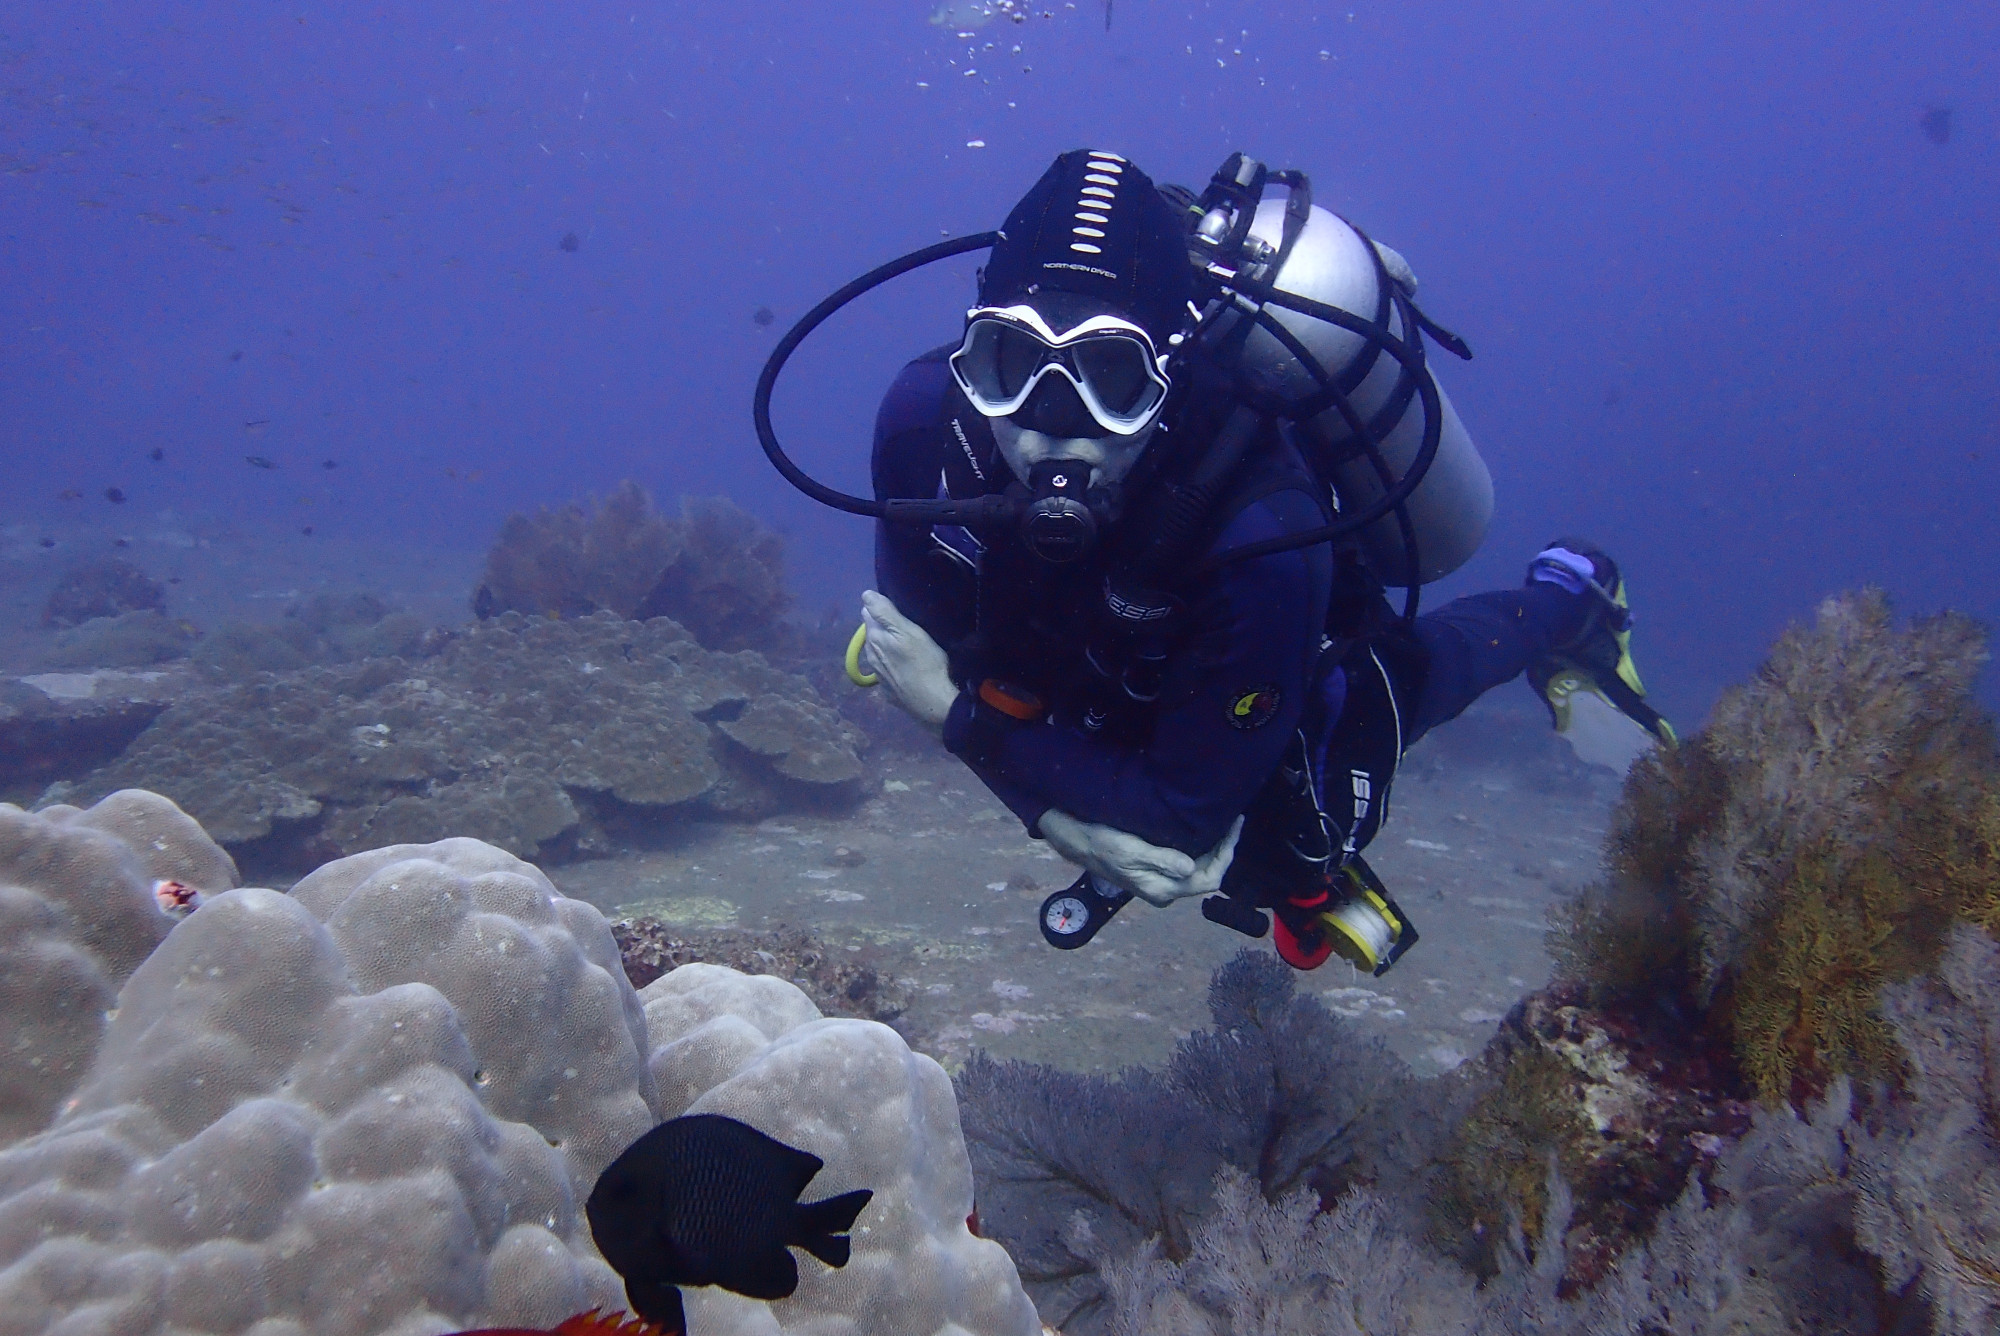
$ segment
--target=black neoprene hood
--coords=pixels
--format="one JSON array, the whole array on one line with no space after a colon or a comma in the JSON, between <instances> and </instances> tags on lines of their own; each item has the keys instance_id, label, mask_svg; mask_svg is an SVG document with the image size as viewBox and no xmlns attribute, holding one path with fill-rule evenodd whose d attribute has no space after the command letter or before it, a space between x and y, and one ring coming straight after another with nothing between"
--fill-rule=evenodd
<instances>
[{"instance_id":1,"label":"black neoprene hood","mask_svg":"<svg viewBox=\"0 0 2000 1336\"><path fill-rule=\"evenodd\" d=\"M1136 166L1113 154L1077 149L1060 156L1010 213L985 267L979 293L981 305L1002 306L1024 301L1042 307L1035 299L1042 294L1066 293L1121 314L1144 328L1162 353L1170 335L1187 327L1193 285L1182 217Z\"/></svg>"}]
</instances>

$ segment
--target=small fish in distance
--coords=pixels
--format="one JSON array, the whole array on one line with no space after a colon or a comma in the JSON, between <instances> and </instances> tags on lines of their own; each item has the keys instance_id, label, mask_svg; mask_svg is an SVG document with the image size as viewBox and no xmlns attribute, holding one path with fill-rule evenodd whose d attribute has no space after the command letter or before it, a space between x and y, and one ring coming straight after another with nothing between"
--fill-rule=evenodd
<instances>
[{"instance_id":1,"label":"small fish in distance","mask_svg":"<svg viewBox=\"0 0 2000 1336\"><path fill-rule=\"evenodd\" d=\"M163 461L164 457L164 452L163 448L155 447L148 454L148 458L155 463Z\"/></svg>"},{"instance_id":2,"label":"small fish in distance","mask_svg":"<svg viewBox=\"0 0 2000 1336\"><path fill-rule=\"evenodd\" d=\"M453 1336L683 1336L682 1332L666 1330L629 1314L608 1315L597 1308L571 1316L552 1328L485 1328L457 1333Z\"/></svg>"},{"instance_id":3,"label":"small fish in distance","mask_svg":"<svg viewBox=\"0 0 2000 1336\"><path fill-rule=\"evenodd\" d=\"M1951 120L1953 112L1951 107L1935 107L1926 111L1920 120L1920 126L1927 139L1934 144L1943 145L1950 141L1952 129Z\"/></svg>"},{"instance_id":4,"label":"small fish in distance","mask_svg":"<svg viewBox=\"0 0 2000 1336\"><path fill-rule=\"evenodd\" d=\"M865 1188L811 1203L798 1198L824 1164L817 1156L782 1143L739 1121L717 1114L683 1116L656 1126L626 1149L598 1179L585 1208L598 1251L625 1280L628 1299L641 1317L674 1330L686 1331L679 1286L714 1284L752 1298L768 1300L791 1296L798 1284L798 1267L788 1248L801 1247L829 1266L843 1267L850 1258L848 1231L874 1194Z\"/></svg>"},{"instance_id":5,"label":"small fish in distance","mask_svg":"<svg viewBox=\"0 0 2000 1336\"><path fill-rule=\"evenodd\" d=\"M759 326L769 328L775 321L775 314L769 306L760 306L753 311L752 321Z\"/></svg>"},{"instance_id":6,"label":"small fish in distance","mask_svg":"<svg viewBox=\"0 0 2000 1336\"><path fill-rule=\"evenodd\" d=\"M338 468L338 461L328 458L321 462L322 469L330 471Z\"/></svg>"},{"instance_id":7,"label":"small fish in distance","mask_svg":"<svg viewBox=\"0 0 2000 1336\"><path fill-rule=\"evenodd\" d=\"M245 430L253 434L261 434L270 424L271 420L266 419L248 421L244 423Z\"/></svg>"},{"instance_id":8,"label":"small fish in distance","mask_svg":"<svg viewBox=\"0 0 2000 1336\"><path fill-rule=\"evenodd\" d=\"M127 500L126 495L120 487L112 486L104 489L104 498L112 504L121 505Z\"/></svg>"},{"instance_id":9,"label":"small fish in distance","mask_svg":"<svg viewBox=\"0 0 2000 1336\"><path fill-rule=\"evenodd\" d=\"M560 249L568 253L576 253L580 248L580 242L578 236L573 231L564 233L558 244Z\"/></svg>"},{"instance_id":10,"label":"small fish in distance","mask_svg":"<svg viewBox=\"0 0 2000 1336\"><path fill-rule=\"evenodd\" d=\"M266 470L273 470L279 467L277 463L260 455L248 455L244 457L246 463L255 468Z\"/></svg>"}]
</instances>

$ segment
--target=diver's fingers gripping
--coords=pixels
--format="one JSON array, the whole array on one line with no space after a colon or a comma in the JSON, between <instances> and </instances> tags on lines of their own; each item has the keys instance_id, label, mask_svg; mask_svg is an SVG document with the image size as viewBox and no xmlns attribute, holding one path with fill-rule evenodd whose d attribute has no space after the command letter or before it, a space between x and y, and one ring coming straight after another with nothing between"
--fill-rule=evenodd
<instances>
[{"instance_id":1,"label":"diver's fingers gripping","mask_svg":"<svg viewBox=\"0 0 2000 1336\"><path fill-rule=\"evenodd\" d=\"M1194 859L1176 849L1154 845L1135 835L1109 828L1099 828L1105 832L1102 841L1107 860L1139 874L1154 873L1176 880L1192 875L1196 866Z\"/></svg>"}]
</instances>

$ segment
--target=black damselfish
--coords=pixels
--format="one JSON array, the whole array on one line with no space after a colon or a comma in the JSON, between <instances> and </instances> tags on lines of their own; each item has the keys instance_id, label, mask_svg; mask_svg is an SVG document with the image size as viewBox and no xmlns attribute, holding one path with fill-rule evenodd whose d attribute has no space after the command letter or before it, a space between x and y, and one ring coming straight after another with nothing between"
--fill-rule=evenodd
<instances>
[{"instance_id":1,"label":"black damselfish","mask_svg":"<svg viewBox=\"0 0 2000 1336\"><path fill-rule=\"evenodd\" d=\"M631 1306L641 1317L672 1330L686 1331L679 1285L716 1285L753 1298L768 1300L791 1296L798 1284L798 1269L788 1247L801 1247L829 1266L843 1267L851 1256L847 1232L874 1194L864 1189L805 1204L798 1197L824 1164L818 1157L776 1140L742 1122L720 1115L697 1113L657 1125L627 1149L600 1176L585 1206L591 1230L603 1258L623 1277Z\"/></svg>"}]
</instances>

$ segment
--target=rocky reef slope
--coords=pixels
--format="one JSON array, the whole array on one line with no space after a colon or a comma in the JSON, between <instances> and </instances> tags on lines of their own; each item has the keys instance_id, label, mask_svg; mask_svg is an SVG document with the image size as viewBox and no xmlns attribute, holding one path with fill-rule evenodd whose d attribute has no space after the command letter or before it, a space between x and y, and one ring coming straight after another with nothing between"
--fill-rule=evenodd
<instances>
[{"instance_id":1,"label":"rocky reef slope","mask_svg":"<svg viewBox=\"0 0 2000 1336\"><path fill-rule=\"evenodd\" d=\"M83 803L125 787L165 794L198 819L216 840L256 867L301 867L379 846L467 835L521 856L560 859L604 850L616 829L695 816L756 817L789 807L836 807L859 798L861 736L804 679L771 667L758 653L706 651L672 620L629 621L601 612L564 622L507 614L429 639L423 656L382 658L276 673L182 697L160 714L117 759L54 796Z\"/></svg>"}]
</instances>

